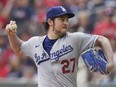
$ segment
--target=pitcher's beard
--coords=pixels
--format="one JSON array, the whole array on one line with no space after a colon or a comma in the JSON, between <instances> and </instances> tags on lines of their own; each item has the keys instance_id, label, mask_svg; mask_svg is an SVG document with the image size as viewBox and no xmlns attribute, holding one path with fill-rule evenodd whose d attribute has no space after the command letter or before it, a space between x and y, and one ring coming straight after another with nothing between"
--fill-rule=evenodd
<instances>
[{"instance_id":1,"label":"pitcher's beard","mask_svg":"<svg viewBox=\"0 0 116 87\"><path fill-rule=\"evenodd\" d=\"M62 37L66 35L67 30L63 31L55 31L56 34L60 37Z\"/></svg>"}]
</instances>

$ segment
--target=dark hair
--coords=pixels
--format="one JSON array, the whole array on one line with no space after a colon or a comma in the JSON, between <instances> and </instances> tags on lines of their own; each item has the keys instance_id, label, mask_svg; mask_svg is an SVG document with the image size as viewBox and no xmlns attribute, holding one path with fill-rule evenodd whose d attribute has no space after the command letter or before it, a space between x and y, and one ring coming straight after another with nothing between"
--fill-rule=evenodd
<instances>
[{"instance_id":1,"label":"dark hair","mask_svg":"<svg viewBox=\"0 0 116 87\"><path fill-rule=\"evenodd\" d=\"M43 25L45 30L48 31L49 27L49 26L48 22L44 22L42 23Z\"/></svg>"},{"instance_id":2,"label":"dark hair","mask_svg":"<svg viewBox=\"0 0 116 87\"><path fill-rule=\"evenodd\" d=\"M49 26L48 22L44 22L42 23L44 26L44 28L47 32L49 28ZM51 18L51 19L53 22L55 18Z\"/></svg>"}]
</instances>

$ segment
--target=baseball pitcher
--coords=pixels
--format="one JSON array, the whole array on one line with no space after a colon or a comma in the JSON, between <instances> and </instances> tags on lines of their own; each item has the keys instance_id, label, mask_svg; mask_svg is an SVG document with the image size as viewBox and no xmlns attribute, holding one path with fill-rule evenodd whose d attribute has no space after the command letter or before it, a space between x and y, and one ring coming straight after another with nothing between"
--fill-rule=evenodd
<instances>
[{"instance_id":1,"label":"baseball pitcher","mask_svg":"<svg viewBox=\"0 0 116 87\"><path fill-rule=\"evenodd\" d=\"M102 36L96 35L87 34L78 32L72 33L67 32L68 27L68 23L69 19L70 18L74 17L74 14L72 13L67 12L65 8L61 6L56 6L51 8L47 11L46 20L44 23L45 28L47 31L48 32L47 35L43 36L35 36L31 38L27 41L25 42L18 38L16 34L17 30L17 26L15 21L10 21L10 23L6 26L6 30L10 44L14 52L19 56L28 56L33 59L37 67L38 71L38 87L77 87L76 82L77 67L78 63L78 59L82 52L90 48L92 48L95 46L100 46L103 50L107 57L107 59L108 61L106 69L107 68L106 72L108 72L112 70L114 65L113 62L113 53L108 39Z\"/></svg>"}]
</instances>

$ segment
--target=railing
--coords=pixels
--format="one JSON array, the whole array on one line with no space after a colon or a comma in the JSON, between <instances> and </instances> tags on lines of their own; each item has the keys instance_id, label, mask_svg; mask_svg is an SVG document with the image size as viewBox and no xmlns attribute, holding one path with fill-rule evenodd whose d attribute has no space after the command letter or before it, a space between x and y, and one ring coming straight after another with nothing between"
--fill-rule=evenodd
<instances>
[{"instance_id":1,"label":"railing","mask_svg":"<svg viewBox=\"0 0 116 87\"><path fill-rule=\"evenodd\" d=\"M37 87L38 86L37 83L31 80L30 81L28 80L29 81L18 79L0 79L0 87ZM99 84L89 83L89 85L87 87L116 87L116 83L113 84L113 83ZM83 86L85 87L87 86ZM84 85L84 84L83 83L83 85Z\"/></svg>"},{"instance_id":2,"label":"railing","mask_svg":"<svg viewBox=\"0 0 116 87\"><path fill-rule=\"evenodd\" d=\"M31 80L27 80L29 81L22 79L0 79L0 87L37 87L38 86L37 83Z\"/></svg>"}]
</instances>

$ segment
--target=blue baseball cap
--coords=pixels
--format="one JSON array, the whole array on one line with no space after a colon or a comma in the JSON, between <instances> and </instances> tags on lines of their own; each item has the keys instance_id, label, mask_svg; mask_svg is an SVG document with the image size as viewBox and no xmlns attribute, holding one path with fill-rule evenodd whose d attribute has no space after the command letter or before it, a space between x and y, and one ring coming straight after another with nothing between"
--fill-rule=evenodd
<instances>
[{"instance_id":1,"label":"blue baseball cap","mask_svg":"<svg viewBox=\"0 0 116 87\"><path fill-rule=\"evenodd\" d=\"M57 6L50 8L47 12L46 22L49 18L54 18L59 16L66 15L70 18L74 17L75 15L73 13L69 12L67 12L65 8L61 6Z\"/></svg>"}]
</instances>

